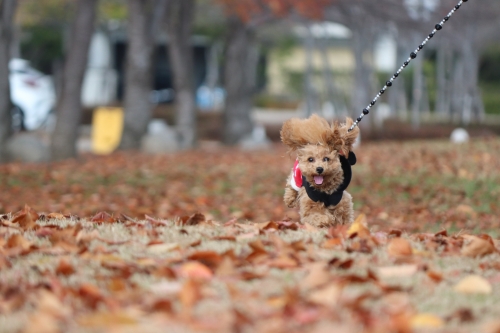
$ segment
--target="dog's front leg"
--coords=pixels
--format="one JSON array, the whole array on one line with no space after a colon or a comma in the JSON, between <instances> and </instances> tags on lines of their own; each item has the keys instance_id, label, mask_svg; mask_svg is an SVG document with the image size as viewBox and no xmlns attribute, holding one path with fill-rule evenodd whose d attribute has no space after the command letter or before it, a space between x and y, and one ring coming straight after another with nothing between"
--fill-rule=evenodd
<instances>
[{"instance_id":1,"label":"dog's front leg","mask_svg":"<svg viewBox=\"0 0 500 333\"><path fill-rule=\"evenodd\" d=\"M296 207L297 203L298 191L297 191L290 185L290 181L291 177L290 175L287 180L286 187L285 186L284 200L285 204L290 208Z\"/></svg>"}]
</instances>

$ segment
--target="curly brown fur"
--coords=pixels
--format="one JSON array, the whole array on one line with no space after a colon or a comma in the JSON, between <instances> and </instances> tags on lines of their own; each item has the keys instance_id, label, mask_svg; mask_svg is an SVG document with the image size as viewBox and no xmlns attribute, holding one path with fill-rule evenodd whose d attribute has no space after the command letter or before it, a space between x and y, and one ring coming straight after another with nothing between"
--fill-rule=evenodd
<instances>
[{"instance_id":1,"label":"curly brown fur","mask_svg":"<svg viewBox=\"0 0 500 333\"><path fill-rule=\"evenodd\" d=\"M314 189L329 194L335 192L344 180L343 172L339 158L339 154L347 157L359 133L357 126L351 132L347 132L353 121L348 117L345 123L334 122L330 125L326 120L316 115L312 115L309 119L290 119L284 123L280 134L282 142L297 154L300 169L302 174ZM290 173L285 190L284 201L288 207L299 206L301 222L319 226L328 226L351 223L353 219L353 208L351 195L344 191L341 201L337 205L325 207L324 203L311 200L303 186L298 192L290 186L290 179L294 176ZM317 185L313 177L320 175L316 172L318 167L323 168L323 182Z\"/></svg>"}]
</instances>

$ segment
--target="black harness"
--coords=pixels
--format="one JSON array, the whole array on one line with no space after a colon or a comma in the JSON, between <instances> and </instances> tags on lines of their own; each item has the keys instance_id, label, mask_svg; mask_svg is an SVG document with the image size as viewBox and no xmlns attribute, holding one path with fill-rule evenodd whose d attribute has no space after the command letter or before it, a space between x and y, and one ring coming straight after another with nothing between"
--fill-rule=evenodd
<instances>
[{"instance_id":1,"label":"black harness","mask_svg":"<svg viewBox=\"0 0 500 333\"><path fill-rule=\"evenodd\" d=\"M350 151L347 159L341 155L339 157L344 176L344 179L342 183L337 189L336 191L331 194L327 194L319 191L314 188L310 184L306 179L305 176L302 176L302 183L310 199L316 202L320 202L324 203L326 207L333 205L337 205L341 200L343 195L344 190L348 187L352 177L351 165L355 165L356 161L356 157L354 153Z\"/></svg>"}]
</instances>

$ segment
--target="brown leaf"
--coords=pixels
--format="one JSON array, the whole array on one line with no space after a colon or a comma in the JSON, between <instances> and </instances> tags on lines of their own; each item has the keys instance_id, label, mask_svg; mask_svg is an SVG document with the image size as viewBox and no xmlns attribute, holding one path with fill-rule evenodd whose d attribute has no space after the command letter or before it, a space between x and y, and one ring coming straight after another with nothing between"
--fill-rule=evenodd
<instances>
[{"instance_id":1,"label":"brown leaf","mask_svg":"<svg viewBox=\"0 0 500 333\"><path fill-rule=\"evenodd\" d=\"M8 238L5 248L6 248L12 249L13 248L19 248L23 250L28 250L32 244L27 240L20 234L15 234Z\"/></svg>"},{"instance_id":2,"label":"brown leaf","mask_svg":"<svg viewBox=\"0 0 500 333\"><path fill-rule=\"evenodd\" d=\"M100 212L98 213L92 217L91 222L100 223L115 223L116 221L116 219L106 212Z\"/></svg>"},{"instance_id":3,"label":"brown leaf","mask_svg":"<svg viewBox=\"0 0 500 333\"><path fill-rule=\"evenodd\" d=\"M492 286L487 280L482 277L478 275L469 275L464 278L457 283L453 288L456 292L468 294L492 294Z\"/></svg>"},{"instance_id":4,"label":"brown leaf","mask_svg":"<svg viewBox=\"0 0 500 333\"><path fill-rule=\"evenodd\" d=\"M339 238L332 238L325 240L321 245L321 247L327 249L331 249L339 247L342 247L343 243L343 239Z\"/></svg>"},{"instance_id":5,"label":"brown leaf","mask_svg":"<svg viewBox=\"0 0 500 333\"><path fill-rule=\"evenodd\" d=\"M187 257L188 260L198 261L202 263L212 269L216 269L219 265L221 263L222 259L221 255L214 251L198 251L194 253Z\"/></svg>"},{"instance_id":6,"label":"brown leaf","mask_svg":"<svg viewBox=\"0 0 500 333\"><path fill-rule=\"evenodd\" d=\"M21 228L25 230L33 229L37 226L36 223L39 217L38 213L33 209L27 205L25 205L24 209L16 214L13 219L12 222L14 223L18 223Z\"/></svg>"},{"instance_id":7,"label":"brown leaf","mask_svg":"<svg viewBox=\"0 0 500 333\"><path fill-rule=\"evenodd\" d=\"M388 245L387 246L387 251L389 255L394 257L411 256L412 254L412 249L411 245L409 241L403 238L397 237L399 238L394 238L390 240Z\"/></svg>"},{"instance_id":8,"label":"brown leaf","mask_svg":"<svg viewBox=\"0 0 500 333\"><path fill-rule=\"evenodd\" d=\"M429 269L426 273L429 278L433 281L437 283L441 282L444 278L442 274L436 271L430 270Z\"/></svg>"},{"instance_id":9,"label":"brown leaf","mask_svg":"<svg viewBox=\"0 0 500 333\"><path fill-rule=\"evenodd\" d=\"M234 260L228 256L224 256L221 262L218 266L216 270L216 275L219 276L231 276L236 274L237 272L234 262Z\"/></svg>"},{"instance_id":10,"label":"brown leaf","mask_svg":"<svg viewBox=\"0 0 500 333\"><path fill-rule=\"evenodd\" d=\"M216 236L212 238L212 240L221 241L225 241L223 240L230 241L236 241L236 237L232 235L222 235L220 236Z\"/></svg>"},{"instance_id":11,"label":"brown leaf","mask_svg":"<svg viewBox=\"0 0 500 333\"><path fill-rule=\"evenodd\" d=\"M461 250L461 254L466 256L473 257L481 257L493 253L497 251L492 242L492 241L474 236L470 235L464 235L460 237L466 240L465 241L463 246Z\"/></svg>"},{"instance_id":12,"label":"brown leaf","mask_svg":"<svg viewBox=\"0 0 500 333\"><path fill-rule=\"evenodd\" d=\"M249 254L246 258L247 261L253 263L261 262L266 259L268 258L268 253L265 249L264 245L260 239L258 239L248 244L253 250L251 254Z\"/></svg>"},{"instance_id":13,"label":"brown leaf","mask_svg":"<svg viewBox=\"0 0 500 333\"><path fill-rule=\"evenodd\" d=\"M0 271L4 270L5 269L11 268L12 266L11 262L8 259L8 258L1 254L0 255Z\"/></svg>"},{"instance_id":14,"label":"brown leaf","mask_svg":"<svg viewBox=\"0 0 500 333\"><path fill-rule=\"evenodd\" d=\"M57 275L61 275L68 276L76 272L72 264L67 261L67 260L63 258L63 259L60 260L55 272Z\"/></svg>"},{"instance_id":15,"label":"brown leaf","mask_svg":"<svg viewBox=\"0 0 500 333\"><path fill-rule=\"evenodd\" d=\"M279 224L273 221L270 221L265 223L260 223L258 224L258 228L261 230L272 230L270 229L278 230L279 228Z\"/></svg>"},{"instance_id":16,"label":"brown leaf","mask_svg":"<svg viewBox=\"0 0 500 333\"><path fill-rule=\"evenodd\" d=\"M290 247L296 251L306 251L307 249L305 245L303 240L297 240L299 241L295 241L291 243L290 242Z\"/></svg>"},{"instance_id":17,"label":"brown leaf","mask_svg":"<svg viewBox=\"0 0 500 333\"><path fill-rule=\"evenodd\" d=\"M167 226L168 224L167 222L161 221L152 217L145 215L145 219L151 224L158 226Z\"/></svg>"},{"instance_id":18,"label":"brown leaf","mask_svg":"<svg viewBox=\"0 0 500 333\"><path fill-rule=\"evenodd\" d=\"M53 213L49 213L46 217L46 219L65 219L66 217L66 216L60 213L51 212Z\"/></svg>"},{"instance_id":19,"label":"brown leaf","mask_svg":"<svg viewBox=\"0 0 500 333\"><path fill-rule=\"evenodd\" d=\"M96 286L89 283L85 283L81 284L77 291L79 296L87 303L89 307L95 309L98 303L102 301L103 301L103 296L99 289Z\"/></svg>"},{"instance_id":20,"label":"brown leaf","mask_svg":"<svg viewBox=\"0 0 500 333\"><path fill-rule=\"evenodd\" d=\"M402 235L402 231L398 229L391 229L388 234L389 236L400 237Z\"/></svg>"},{"instance_id":21,"label":"brown leaf","mask_svg":"<svg viewBox=\"0 0 500 333\"><path fill-rule=\"evenodd\" d=\"M37 295L37 307L38 311L44 314L57 318L61 319L67 317L71 315L71 310L61 302L57 296L53 293L42 288Z\"/></svg>"},{"instance_id":22,"label":"brown leaf","mask_svg":"<svg viewBox=\"0 0 500 333\"><path fill-rule=\"evenodd\" d=\"M153 269L151 273L155 276L160 277L171 279L173 279L177 277L175 271L171 268L167 266L161 266L159 267L155 267L155 269Z\"/></svg>"},{"instance_id":23,"label":"brown leaf","mask_svg":"<svg viewBox=\"0 0 500 333\"><path fill-rule=\"evenodd\" d=\"M377 268L377 275L381 278L407 277L408 277L412 276L416 274L418 270L418 266L416 265L401 265L397 266L381 267Z\"/></svg>"},{"instance_id":24,"label":"brown leaf","mask_svg":"<svg viewBox=\"0 0 500 333\"><path fill-rule=\"evenodd\" d=\"M206 217L203 214L199 213L195 213L187 219L184 225L190 226L193 225L197 225L206 221Z\"/></svg>"},{"instance_id":25,"label":"brown leaf","mask_svg":"<svg viewBox=\"0 0 500 333\"><path fill-rule=\"evenodd\" d=\"M445 318L447 322L448 321L455 319L459 321L457 322L463 323L470 322L475 320L475 317L472 310L468 308L462 307L457 309L452 313Z\"/></svg>"},{"instance_id":26,"label":"brown leaf","mask_svg":"<svg viewBox=\"0 0 500 333\"><path fill-rule=\"evenodd\" d=\"M370 237L370 232L366 224L366 217L364 214L360 214L352 224L347 231L347 234L349 238L359 237L360 238L366 238Z\"/></svg>"},{"instance_id":27,"label":"brown leaf","mask_svg":"<svg viewBox=\"0 0 500 333\"><path fill-rule=\"evenodd\" d=\"M448 235L446 230L445 229L440 231L436 233L435 232L435 237L447 237Z\"/></svg>"},{"instance_id":28,"label":"brown leaf","mask_svg":"<svg viewBox=\"0 0 500 333\"><path fill-rule=\"evenodd\" d=\"M211 270L205 265L199 262L195 261L190 261L180 266L177 273L181 277L192 279L203 280L208 280L212 278L213 274Z\"/></svg>"},{"instance_id":29,"label":"brown leaf","mask_svg":"<svg viewBox=\"0 0 500 333\"><path fill-rule=\"evenodd\" d=\"M184 284L179 294L179 299L182 306L183 315L188 317L192 314L192 309L197 302L201 299L201 292L199 283L189 278Z\"/></svg>"},{"instance_id":30,"label":"brown leaf","mask_svg":"<svg viewBox=\"0 0 500 333\"><path fill-rule=\"evenodd\" d=\"M435 329L444 326L444 321L439 317L433 314L427 313L420 313L411 317L410 324L411 322L411 327L414 329Z\"/></svg>"},{"instance_id":31,"label":"brown leaf","mask_svg":"<svg viewBox=\"0 0 500 333\"><path fill-rule=\"evenodd\" d=\"M305 278L301 281L300 286L306 290L314 289L323 285L331 281L332 277L331 273L327 270L327 266L324 262L319 262L311 265L308 273Z\"/></svg>"},{"instance_id":32,"label":"brown leaf","mask_svg":"<svg viewBox=\"0 0 500 333\"><path fill-rule=\"evenodd\" d=\"M299 263L296 259L288 255L280 255L279 257L272 259L268 262L268 266L282 269L298 267Z\"/></svg>"},{"instance_id":33,"label":"brown leaf","mask_svg":"<svg viewBox=\"0 0 500 333\"><path fill-rule=\"evenodd\" d=\"M180 245L177 243L154 243L149 245L148 244L147 250L148 248L148 252L156 254L168 253L169 252L180 249Z\"/></svg>"},{"instance_id":34,"label":"brown leaf","mask_svg":"<svg viewBox=\"0 0 500 333\"><path fill-rule=\"evenodd\" d=\"M173 312L173 308L172 303L170 300L166 299L157 299L155 300L154 300L150 307L150 311L156 312L171 313Z\"/></svg>"},{"instance_id":35,"label":"brown leaf","mask_svg":"<svg viewBox=\"0 0 500 333\"><path fill-rule=\"evenodd\" d=\"M115 329L122 325L126 325L128 326L137 324L138 320L134 317L127 313L117 312L95 312L77 318L76 321L80 326L87 328L105 328L107 327Z\"/></svg>"},{"instance_id":36,"label":"brown leaf","mask_svg":"<svg viewBox=\"0 0 500 333\"><path fill-rule=\"evenodd\" d=\"M45 227L40 227L42 228L37 229L35 234L36 234L37 237L46 237L52 235L54 231L53 229Z\"/></svg>"},{"instance_id":37,"label":"brown leaf","mask_svg":"<svg viewBox=\"0 0 500 333\"><path fill-rule=\"evenodd\" d=\"M335 267L341 269L348 269L353 266L354 260L352 259L340 260L339 258L333 257L328 263L329 266L331 267Z\"/></svg>"},{"instance_id":38,"label":"brown leaf","mask_svg":"<svg viewBox=\"0 0 500 333\"><path fill-rule=\"evenodd\" d=\"M308 300L314 303L322 305L331 307L337 304L342 290L342 287L337 283L329 283L329 284L319 289L313 291L308 294Z\"/></svg>"},{"instance_id":39,"label":"brown leaf","mask_svg":"<svg viewBox=\"0 0 500 333\"><path fill-rule=\"evenodd\" d=\"M26 323L21 332L22 333L57 333L61 332L57 319L52 316L50 316L41 312L37 312L32 314L27 318Z\"/></svg>"}]
</instances>

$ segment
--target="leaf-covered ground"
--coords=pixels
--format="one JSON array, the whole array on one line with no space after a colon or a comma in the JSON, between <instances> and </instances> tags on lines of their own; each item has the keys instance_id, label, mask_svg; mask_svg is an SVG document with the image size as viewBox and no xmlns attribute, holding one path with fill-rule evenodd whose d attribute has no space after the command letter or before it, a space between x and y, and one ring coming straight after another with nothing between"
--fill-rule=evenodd
<instances>
[{"instance_id":1,"label":"leaf-covered ground","mask_svg":"<svg viewBox=\"0 0 500 333\"><path fill-rule=\"evenodd\" d=\"M498 168L500 140L490 139L460 145L431 141L424 142L367 144L357 150L358 162L349 191L353 194L357 219L353 226L322 229L298 223L296 210L284 209L282 198L284 180L294 160L279 145L266 152L245 152L208 147L197 151L154 157L136 154L118 154L107 157L91 157L49 165L0 165L0 332L164 332L337 332L498 332L500 328L500 266L497 199L500 191Z\"/></svg>"}]
</instances>

